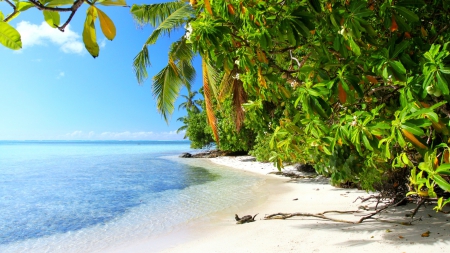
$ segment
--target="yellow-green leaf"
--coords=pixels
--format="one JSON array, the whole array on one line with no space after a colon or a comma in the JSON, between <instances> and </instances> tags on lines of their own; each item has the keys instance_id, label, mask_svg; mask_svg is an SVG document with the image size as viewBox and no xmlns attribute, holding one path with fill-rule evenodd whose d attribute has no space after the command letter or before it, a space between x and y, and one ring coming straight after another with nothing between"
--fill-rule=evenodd
<instances>
[{"instance_id":1,"label":"yellow-green leaf","mask_svg":"<svg viewBox=\"0 0 450 253\"><path fill-rule=\"evenodd\" d=\"M35 5L29 2L18 2L16 6L16 10L19 11L25 11L30 8L35 6Z\"/></svg>"},{"instance_id":2,"label":"yellow-green leaf","mask_svg":"<svg viewBox=\"0 0 450 253\"><path fill-rule=\"evenodd\" d=\"M112 40L115 38L116 34L116 30L115 26L113 22L104 12L97 8L96 8L98 15L100 23L101 29L103 33L107 39Z\"/></svg>"},{"instance_id":3,"label":"yellow-green leaf","mask_svg":"<svg viewBox=\"0 0 450 253\"><path fill-rule=\"evenodd\" d=\"M51 0L51 2L50 0L46 6L49 7L53 7L67 5L73 5L74 1L75 0Z\"/></svg>"},{"instance_id":4,"label":"yellow-green leaf","mask_svg":"<svg viewBox=\"0 0 450 253\"><path fill-rule=\"evenodd\" d=\"M95 27L94 23L97 17L97 12L95 7L92 6L88 8L83 32L83 41L85 45L85 47L88 51L94 58L98 56L99 54L99 47L96 40L96 34Z\"/></svg>"},{"instance_id":5,"label":"yellow-green leaf","mask_svg":"<svg viewBox=\"0 0 450 253\"><path fill-rule=\"evenodd\" d=\"M127 5L125 0L99 0L101 1L97 1L97 3L102 5L109 6L127 6Z\"/></svg>"},{"instance_id":6,"label":"yellow-green leaf","mask_svg":"<svg viewBox=\"0 0 450 253\"><path fill-rule=\"evenodd\" d=\"M17 30L7 23L2 21L0 21L0 43L7 47L11 49L16 50L20 49L22 46L21 37Z\"/></svg>"},{"instance_id":7,"label":"yellow-green leaf","mask_svg":"<svg viewBox=\"0 0 450 253\"><path fill-rule=\"evenodd\" d=\"M46 10L43 10L43 13L45 21L53 28L55 28L59 26L60 22L60 16L58 12L50 11Z\"/></svg>"}]
</instances>

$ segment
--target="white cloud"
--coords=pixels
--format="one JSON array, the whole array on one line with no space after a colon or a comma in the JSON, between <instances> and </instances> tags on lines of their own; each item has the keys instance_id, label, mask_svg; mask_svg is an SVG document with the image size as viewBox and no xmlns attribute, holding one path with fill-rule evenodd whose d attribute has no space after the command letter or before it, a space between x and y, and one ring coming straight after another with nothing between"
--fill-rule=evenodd
<instances>
[{"instance_id":1,"label":"white cloud","mask_svg":"<svg viewBox=\"0 0 450 253\"><path fill-rule=\"evenodd\" d=\"M145 131L135 132L126 131L120 132L104 132L97 134L93 131L88 132L84 132L79 130L66 134L64 138L70 139L85 140L182 140L186 132L182 131L180 133L176 133L176 131L160 132Z\"/></svg>"},{"instance_id":2,"label":"white cloud","mask_svg":"<svg viewBox=\"0 0 450 253\"><path fill-rule=\"evenodd\" d=\"M101 48L105 48L106 44L106 39L101 39L103 40L99 43L99 47Z\"/></svg>"},{"instance_id":3,"label":"white cloud","mask_svg":"<svg viewBox=\"0 0 450 253\"><path fill-rule=\"evenodd\" d=\"M84 47L81 41L81 36L70 29L70 24L66 27L64 32L62 32L57 29L51 28L46 22L42 22L40 25L32 24L27 21L22 21L17 24L17 29L21 35L23 49L34 46L38 45L42 45L46 46L50 43L57 45L65 53L71 53L80 54L84 53Z\"/></svg>"},{"instance_id":4,"label":"white cloud","mask_svg":"<svg viewBox=\"0 0 450 253\"><path fill-rule=\"evenodd\" d=\"M61 71L60 71L57 77L57 79L59 79L65 76L65 72Z\"/></svg>"}]
</instances>

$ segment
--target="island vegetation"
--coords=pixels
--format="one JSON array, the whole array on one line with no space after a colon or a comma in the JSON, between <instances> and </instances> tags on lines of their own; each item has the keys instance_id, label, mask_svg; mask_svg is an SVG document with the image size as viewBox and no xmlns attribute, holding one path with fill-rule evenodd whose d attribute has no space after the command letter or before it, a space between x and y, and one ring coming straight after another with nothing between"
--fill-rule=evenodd
<instances>
[{"instance_id":1,"label":"island vegetation","mask_svg":"<svg viewBox=\"0 0 450 253\"><path fill-rule=\"evenodd\" d=\"M280 169L287 163L311 164L319 174L331 177L331 182L336 185L353 184L364 190L379 191L382 198L391 198L394 204L408 196L421 200L434 200L438 211L450 202L450 131L449 127L450 107L447 102L450 98L449 0L247 0L193 0L151 4L133 5L130 13L140 25L152 25L154 29L133 62L138 82L143 83L147 77L147 69L150 65L151 46L161 37L183 27L186 33L171 45L167 64L151 81L158 109L166 119L175 109L175 102L182 87L186 87L189 93L183 106L188 114L180 120L195 149L215 143L219 149L229 151L246 151L261 161L271 161ZM63 31L70 18L60 27L58 11L70 11L72 16L81 4L89 4L83 35L83 40L89 53L96 58L99 52L95 37L95 19L99 17L101 29L107 38L114 39L115 33L114 24L96 5L127 5L123 0L88 1L84 0L43 0L15 1L5 0L15 11L9 16L0 15L0 43L13 49L20 49L20 36L8 22L20 12L32 7L42 10L49 25ZM194 101L195 91L191 90L196 71L191 63L196 54L202 58L202 101Z\"/></svg>"}]
</instances>

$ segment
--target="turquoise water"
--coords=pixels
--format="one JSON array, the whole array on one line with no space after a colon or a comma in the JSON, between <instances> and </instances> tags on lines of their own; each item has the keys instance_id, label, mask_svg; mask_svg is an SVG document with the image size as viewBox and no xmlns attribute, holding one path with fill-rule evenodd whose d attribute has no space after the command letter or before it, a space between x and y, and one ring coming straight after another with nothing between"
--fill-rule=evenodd
<instances>
[{"instance_id":1,"label":"turquoise water","mask_svg":"<svg viewBox=\"0 0 450 253\"><path fill-rule=\"evenodd\" d=\"M260 183L260 179L243 175L234 171L221 169L198 161L189 165L176 158L181 152L191 152L188 142L57 142L10 142L2 141L0 147L0 252L84 252L95 251L109 246L113 243L125 242L133 239L144 238L170 231L179 226L200 217L249 200L242 197L255 185Z\"/></svg>"}]
</instances>

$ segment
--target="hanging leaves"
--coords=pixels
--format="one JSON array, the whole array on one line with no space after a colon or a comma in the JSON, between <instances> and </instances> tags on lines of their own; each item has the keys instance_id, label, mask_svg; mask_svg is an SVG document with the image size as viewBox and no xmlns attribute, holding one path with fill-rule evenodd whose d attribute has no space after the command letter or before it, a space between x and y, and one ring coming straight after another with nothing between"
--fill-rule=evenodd
<instances>
[{"instance_id":1,"label":"hanging leaves","mask_svg":"<svg viewBox=\"0 0 450 253\"><path fill-rule=\"evenodd\" d=\"M205 60L203 58L202 62L203 82L203 88L206 107L206 111L208 120L208 124L209 124L213 132L213 133L218 146L219 144L219 135L217 125L217 121L215 116L214 113L212 101L212 96L209 83L208 76L207 64Z\"/></svg>"},{"instance_id":2,"label":"hanging leaves","mask_svg":"<svg viewBox=\"0 0 450 253\"><path fill-rule=\"evenodd\" d=\"M116 34L116 30L115 26L113 22L104 12L97 8L96 9L99 19L101 28L103 33L107 39L112 40L115 38Z\"/></svg>"},{"instance_id":3,"label":"hanging leaves","mask_svg":"<svg viewBox=\"0 0 450 253\"><path fill-rule=\"evenodd\" d=\"M96 7L92 6L90 6L87 11L86 19L84 25L84 29L82 34L83 40L85 47L88 51L94 58L98 57L99 53L99 46L98 46L96 38L95 21L97 17L97 11Z\"/></svg>"}]
</instances>

